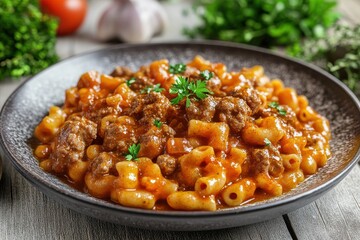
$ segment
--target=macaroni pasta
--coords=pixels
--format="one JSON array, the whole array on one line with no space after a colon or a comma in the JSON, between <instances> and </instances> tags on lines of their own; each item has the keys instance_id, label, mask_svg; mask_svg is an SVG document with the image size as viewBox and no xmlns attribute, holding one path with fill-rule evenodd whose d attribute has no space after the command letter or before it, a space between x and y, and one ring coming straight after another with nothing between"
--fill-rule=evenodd
<instances>
[{"instance_id":1,"label":"macaroni pasta","mask_svg":"<svg viewBox=\"0 0 360 240\"><path fill-rule=\"evenodd\" d=\"M71 184L95 197L109 200L127 207L160 210L213 211L223 208L232 207L280 195L294 188L312 174L325 165L331 154L329 144L331 136L328 120L313 109L305 96L300 95L292 88L285 87L281 79L271 79L265 75L263 67L259 66L229 72L223 63L213 63L197 56L187 64L171 64L165 59L153 62L135 72L125 67L118 67L109 76L93 70L83 74L75 86L66 90L64 106L59 107L53 106L35 129L34 134L40 143L33 151L42 169L62 177Z\"/></svg>"}]
</instances>

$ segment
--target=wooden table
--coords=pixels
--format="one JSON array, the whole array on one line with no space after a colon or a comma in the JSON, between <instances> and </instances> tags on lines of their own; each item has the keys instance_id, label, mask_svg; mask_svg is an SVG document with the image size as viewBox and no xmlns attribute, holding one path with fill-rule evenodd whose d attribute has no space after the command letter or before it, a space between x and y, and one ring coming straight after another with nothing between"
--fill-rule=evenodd
<instances>
[{"instance_id":1,"label":"wooden table","mask_svg":"<svg viewBox=\"0 0 360 240\"><path fill-rule=\"evenodd\" d=\"M10 163L5 160L3 176L0 182L0 239L97 239L211 239L356 239L360 239L360 166L356 165L346 178L332 190L316 201L295 211L268 221L236 228L221 230L201 232L163 232L137 229L104 222L82 215L66 208L47 197L30 184L18 173L14 169ZM58 38L57 50L62 59L82 52L106 47L110 44L100 44L93 40L94 26L100 11L106 6L107 1L92 1L87 20L81 30L75 36ZM193 17L185 19L181 16L181 9L190 4L186 3L168 3L164 5L169 13L170 23L163 35L155 38L151 41L180 40L186 39L180 34L182 26L197 24ZM353 24L360 22L360 0L341 0L338 8L344 15L343 20ZM18 86L20 81L10 81L0 82L0 108L13 90Z\"/></svg>"}]
</instances>

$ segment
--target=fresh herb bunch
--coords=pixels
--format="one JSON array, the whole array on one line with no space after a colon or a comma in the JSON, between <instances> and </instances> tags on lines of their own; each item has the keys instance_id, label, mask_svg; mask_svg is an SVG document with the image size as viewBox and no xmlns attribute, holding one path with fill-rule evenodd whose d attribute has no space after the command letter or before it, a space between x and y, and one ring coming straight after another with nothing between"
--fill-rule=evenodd
<instances>
[{"instance_id":1,"label":"fresh herb bunch","mask_svg":"<svg viewBox=\"0 0 360 240\"><path fill-rule=\"evenodd\" d=\"M317 40L305 40L303 44L294 47L289 50L290 55L312 62L327 70L341 80L352 90L359 94L360 88L360 24L353 27L342 25L337 25L330 31L328 35Z\"/></svg>"},{"instance_id":2,"label":"fresh herb bunch","mask_svg":"<svg viewBox=\"0 0 360 240\"><path fill-rule=\"evenodd\" d=\"M56 20L48 16L41 13L39 9L39 1L35 0L1 0L0 5L0 80L9 77L17 77L34 74L54 63L59 59L55 51L56 35L56 31L58 24Z\"/></svg>"},{"instance_id":3,"label":"fresh herb bunch","mask_svg":"<svg viewBox=\"0 0 360 240\"><path fill-rule=\"evenodd\" d=\"M184 33L191 37L201 36L210 39L214 39L244 43L267 47L280 46L289 46L298 42L301 37L316 38L323 37L327 29L334 24L339 15L333 10L336 5L336 0L269 0L265 1L259 0L196 0L194 6L195 14L199 16L203 24L192 29L184 29Z\"/></svg>"}]
</instances>

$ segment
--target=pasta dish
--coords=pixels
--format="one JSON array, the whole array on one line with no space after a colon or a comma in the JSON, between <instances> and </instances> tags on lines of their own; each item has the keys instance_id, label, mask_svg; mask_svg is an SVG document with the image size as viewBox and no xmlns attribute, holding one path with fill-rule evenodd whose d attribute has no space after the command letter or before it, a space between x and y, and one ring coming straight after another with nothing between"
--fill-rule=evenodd
<instances>
[{"instance_id":1,"label":"pasta dish","mask_svg":"<svg viewBox=\"0 0 360 240\"><path fill-rule=\"evenodd\" d=\"M211 62L197 56L188 63L171 63L165 59L154 61L135 72L124 66L119 66L109 75L93 71L86 72L80 78L77 85L66 90L63 107L53 106L35 129L34 134L38 141L34 154L41 168L56 175L70 185L95 197L115 202L123 206L146 209L163 210L211 211L242 205L281 195L297 186L308 176L316 173L320 167L324 166L331 155L329 146L330 134L329 122L311 107L306 97L298 94L293 88L285 87L281 79L271 79L265 75L263 67L255 66L234 71L228 71L225 64Z\"/></svg>"}]
</instances>

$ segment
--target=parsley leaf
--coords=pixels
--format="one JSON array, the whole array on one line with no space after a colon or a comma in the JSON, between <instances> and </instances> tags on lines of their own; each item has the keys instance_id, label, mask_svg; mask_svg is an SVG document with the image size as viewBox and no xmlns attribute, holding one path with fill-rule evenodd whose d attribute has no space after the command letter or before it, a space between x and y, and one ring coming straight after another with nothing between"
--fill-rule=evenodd
<instances>
[{"instance_id":1,"label":"parsley leaf","mask_svg":"<svg viewBox=\"0 0 360 240\"><path fill-rule=\"evenodd\" d=\"M286 110L282 108L278 108L278 111L281 116L285 116L287 112L286 111Z\"/></svg>"},{"instance_id":2,"label":"parsley leaf","mask_svg":"<svg viewBox=\"0 0 360 240\"><path fill-rule=\"evenodd\" d=\"M196 100L201 100L207 97L209 93L210 94L213 94L210 90L206 88L206 81L198 80L195 82L189 82L189 79L185 77L181 76L178 76L175 78L175 82L171 87L169 91L172 94L177 94L177 96L171 100L172 105L173 104L178 104L181 100L185 98L186 100L186 107L189 107L191 103L190 98L191 97L195 97Z\"/></svg>"},{"instance_id":3,"label":"parsley leaf","mask_svg":"<svg viewBox=\"0 0 360 240\"><path fill-rule=\"evenodd\" d=\"M141 90L140 93L145 93L149 94L151 91L156 92L161 92L165 89L160 87L162 85L158 84L155 84L157 85L149 86L148 86Z\"/></svg>"},{"instance_id":4,"label":"parsley leaf","mask_svg":"<svg viewBox=\"0 0 360 240\"><path fill-rule=\"evenodd\" d=\"M267 138L264 139L265 146L269 146L271 143L271 141Z\"/></svg>"},{"instance_id":5,"label":"parsley leaf","mask_svg":"<svg viewBox=\"0 0 360 240\"><path fill-rule=\"evenodd\" d=\"M195 94L197 98L201 100L207 97L207 94L212 94L212 92L208 89L206 87L206 83L205 81L197 80L196 83L192 82L189 85L189 89Z\"/></svg>"},{"instance_id":6,"label":"parsley leaf","mask_svg":"<svg viewBox=\"0 0 360 240\"><path fill-rule=\"evenodd\" d=\"M137 144L132 144L128 149L128 154L125 155L125 159L129 161L132 160L137 160L137 156L139 152L140 148L140 144L139 143Z\"/></svg>"},{"instance_id":7,"label":"parsley leaf","mask_svg":"<svg viewBox=\"0 0 360 240\"><path fill-rule=\"evenodd\" d=\"M214 74L211 72L207 70L205 70L201 72L200 75L203 79L208 80L210 80L213 76Z\"/></svg>"},{"instance_id":8,"label":"parsley leaf","mask_svg":"<svg viewBox=\"0 0 360 240\"><path fill-rule=\"evenodd\" d=\"M175 98L171 100L172 105L173 104L177 104L185 97L189 96L190 94L188 87L189 83L187 78L182 76L178 76L175 78L175 82L171 87L169 91L172 94L179 94Z\"/></svg>"},{"instance_id":9,"label":"parsley leaf","mask_svg":"<svg viewBox=\"0 0 360 240\"><path fill-rule=\"evenodd\" d=\"M270 107L276 109L281 116L285 116L287 112L286 111L283 107L280 106L278 102L271 102L267 105Z\"/></svg>"},{"instance_id":10,"label":"parsley leaf","mask_svg":"<svg viewBox=\"0 0 360 240\"><path fill-rule=\"evenodd\" d=\"M186 65L181 63L173 65L171 65L169 67L169 72L173 74L178 74L183 73L186 69Z\"/></svg>"},{"instance_id":11,"label":"parsley leaf","mask_svg":"<svg viewBox=\"0 0 360 240\"><path fill-rule=\"evenodd\" d=\"M161 128L161 127L163 124L160 120L156 119L155 119L153 123L156 127Z\"/></svg>"},{"instance_id":12,"label":"parsley leaf","mask_svg":"<svg viewBox=\"0 0 360 240\"><path fill-rule=\"evenodd\" d=\"M270 102L268 105L269 107L274 108L276 109L278 106L279 108L279 106L278 102Z\"/></svg>"},{"instance_id":13,"label":"parsley leaf","mask_svg":"<svg viewBox=\"0 0 360 240\"><path fill-rule=\"evenodd\" d=\"M131 84L132 84L136 81L135 77L133 77L128 80L126 80L127 87L128 85L130 88Z\"/></svg>"}]
</instances>

